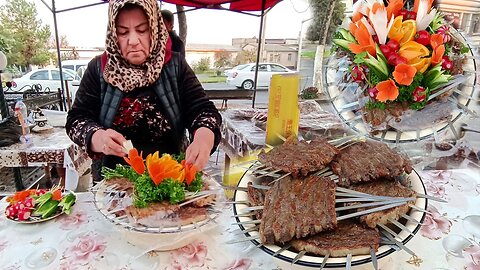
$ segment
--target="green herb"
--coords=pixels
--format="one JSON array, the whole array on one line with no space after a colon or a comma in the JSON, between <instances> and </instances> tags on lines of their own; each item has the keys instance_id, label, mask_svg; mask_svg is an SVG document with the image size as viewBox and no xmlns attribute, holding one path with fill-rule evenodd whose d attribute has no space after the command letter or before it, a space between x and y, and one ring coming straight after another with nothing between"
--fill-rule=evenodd
<instances>
[{"instance_id":1,"label":"green herb","mask_svg":"<svg viewBox=\"0 0 480 270\"><path fill-rule=\"evenodd\" d=\"M201 190L203 186L202 176L201 173L197 173L195 176L195 178L190 184L187 188L188 191L192 192L196 192Z\"/></svg>"},{"instance_id":2,"label":"green herb","mask_svg":"<svg viewBox=\"0 0 480 270\"><path fill-rule=\"evenodd\" d=\"M123 177L127 178L131 181L134 182L138 175L130 166L126 166L119 164L117 164L115 169L112 169L107 167L103 167L102 170L102 174L105 179L108 180L112 178L119 177Z\"/></svg>"},{"instance_id":3,"label":"green herb","mask_svg":"<svg viewBox=\"0 0 480 270\"><path fill-rule=\"evenodd\" d=\"M408 86L399 86L399 95L396 100L396 101L401 102L407 102L409 103L413 101L413 93L418 86L421 86L421 83L423 79L423 75L421 73L417 73L414 78L412 83Z\"/></svg>"},{"instance_id":4,"label":"green herb","mask_svg":"<svg viewBox=\"0 0 480 270\"><path fill-rule=\"evenodd\" d=\"M460 54L461 52L461 54L465 54L470 52L470 48L467 46L463 44L461 44Z\"/></svg>"},{"instance_id":5,"label":"green herb","mask_svg":"<svg viewBox=\"0 0 480 270\"><path fill-rule=\"evenodd\" d=\"M382 102L371 100L369 100L365 105L366 109L370 110L374 109L378 109L385 110L386 108L386 104Z\"/></svg>"},{"instance_id":6,"label":"green herb","mask_svg":"<svg viewBox=\"0 0 480 270\"><path fill-rule=\"evenodd\" d=\"M444 44L445 50L444 55L450 55L452 50L452 47L450 43L446 43Z\"/></svg>"}]
</instances>

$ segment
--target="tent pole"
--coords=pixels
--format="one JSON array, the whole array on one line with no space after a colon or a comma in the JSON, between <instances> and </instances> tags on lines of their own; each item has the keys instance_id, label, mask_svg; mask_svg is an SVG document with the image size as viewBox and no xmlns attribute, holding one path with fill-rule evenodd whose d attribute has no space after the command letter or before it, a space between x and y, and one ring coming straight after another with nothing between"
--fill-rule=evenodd
<instances>
[{"instance_id":1,"label":"tent pole","mask_svg":"<svg viewBox=\"0 0 480 270\"><path fill-rule=\"evenodd\" d=\"M58 32L57 22L56 13L55 0L52 0L52 8L51 8L53 16L56 42L57 52L58 63L60 75L60 82L62 95L62 101L64 104L64 108L66 108L65 100L63 97L65 97L63 74L61 63L60 44Z\"/></svg>"},{"instance_id":2,"label":"tent pole","mask_svg":"<svg viewBox=\"0 0 480 270\"><path fill-rule=\"evenodd\" d=\"M264 21L265 10L266 0L262 0L262 5L260 26L258 42L257 56L254 80L254 91L252 101L252 108L255 108L255 104L257 87L258 71L260 58L261 50L262 50L261 46L261 42L263 33Z\"/></svg>"}]
</instances>

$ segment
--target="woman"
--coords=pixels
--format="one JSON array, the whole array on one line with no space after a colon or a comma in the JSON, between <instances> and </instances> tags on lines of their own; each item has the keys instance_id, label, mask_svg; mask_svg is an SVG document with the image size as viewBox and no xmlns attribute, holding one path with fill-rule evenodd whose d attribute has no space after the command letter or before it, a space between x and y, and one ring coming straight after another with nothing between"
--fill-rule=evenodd
<instances>
[{"instance_id":1,"label":"woman","mask_svg":"<svg viewBox=\"0 0 480 270\"><path fill-rule=\"evenodd\" d=\"M106 42L106 53L93 59L89 64L80 85L72 108L68 114L66 128L69 137L94 159L102 158L103 165L113 168L116 164L123 163L124 150L123 143L127 140L131 140L135 148L143 152L143 156L156 151L163 153L178 153L183 150L182 146L186 128L193 136L193 140L186 150L186 162L194 165L200 170L207 164L210 154L214 151L220 140L220 130L221 118L213 103L209 101L200 83L184 58L170 49L171 45L168 32L160 16L160 11L156 0L118 0L109 2L109 19Z\"/></svg>"}]
</instances>

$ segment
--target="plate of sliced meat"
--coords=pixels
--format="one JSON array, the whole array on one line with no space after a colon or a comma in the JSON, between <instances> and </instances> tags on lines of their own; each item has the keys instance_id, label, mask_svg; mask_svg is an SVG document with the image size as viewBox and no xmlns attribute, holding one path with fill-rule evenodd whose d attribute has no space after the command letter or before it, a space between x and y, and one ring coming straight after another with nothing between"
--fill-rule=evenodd
<instances>
[{"instance_id":1,"label":"plate of sliced meat","mask_svg":"<svg viewBox=\"0 0 480 270\"><path fill-rule=\"evenodd\" d=\"M94 187L95 199L95 204L97 208L107 219L118 227L129 242L137 246L141 246L151 250L171 250L189 243L195 234L206 231L216 225L212 221L218 218L219 210L215 208L221 207L218 202L224 199L223 192L219 184L209 177L203 175L203 187L201 191L187 194L184 200L175 204L165 201L151 202L145 207L136 207L132 202L135 191L135 185L125 177L115 177L101 182Z\"/></svg>"},{"instance_id":2,"label":"plate of sliced meat","mask_svg":"<svg viewBox=\"0 0 480 270\"><path fill-rule=\"evenodd\" d=\"M285 143L259 155L259 160L244 174L235 190L233 211L238 225L246 236L235 241L251 241L262 250L276 258L278 264L286 269L331 268L348 268L352 266L370 264L368 269L378 269L382 258L400 249L413 254L412 250L405 245L418 231L423 221L427 206L427 198L426 191L421 179L406 157L380 142L349 137L330 141L297 142L289 138Z\"/></svg>"}]
</instances>

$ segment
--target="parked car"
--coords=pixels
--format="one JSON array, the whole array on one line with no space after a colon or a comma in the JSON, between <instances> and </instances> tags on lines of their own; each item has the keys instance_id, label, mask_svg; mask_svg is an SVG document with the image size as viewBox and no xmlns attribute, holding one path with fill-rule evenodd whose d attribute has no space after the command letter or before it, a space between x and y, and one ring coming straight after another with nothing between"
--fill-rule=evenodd
<instances>
[{"instance_id":1,"label":"parked car","mask_svg":"<svg viewBox=\"0 0 480 270\"><path fill-rule=\"evenodd\" d=\"M37 70L33 70L19 78L12 80L14 81L13 85L11 89L14 92L22 92L26 90L30 89L35 85L40 85L42 92L48 91L47 88L51 91L55 91L59 88L61 88L60 81L60 73L58 69L39 69ZM74 71L66 69L67 70L63 70L63 79L68 81L68 88L70 91L72 98L73 98L78 88L80 78Z\"/></svg>"},{"instance_id":2,"label":"parked car","mask_svg":"<svg viewBox=\"0 0 480 270\"><path fill-rule=\"evenodd\" d=\"M237 70L240 70L248 66L248 64L242 64L238 65L230 69L226 69L224 72L224 75L228 77L231 74Z\"/></svg>"},{"instance_id":3,"label":"parked car","mask_svg":"<svg viewBox=\"0 0 480 270\"><path fill-rule=\"evenodd\" d=\"M237 69L230 73L227 78L227 84L240 88L247 89L252 89L254 85L255 69L256 63L251 63L240 69ZM280 74L295 73L295 71L291 70L284 66L279 64L273 63L260 63L258 69L257 88L261 88L269 86L272 75L276 74Z\"/></svg>"},{"instance_id":4,"label":"parked car","mask_svg":"<svg viewBox=\"0 0 480 270\"><path fill-rule=\"evenodd\" d=\"M78 72L80 68L85 67L87 66L90 61L91 60L66 60L61 62L62 66L62 69L67 69L72 70L76 72Z\"/></svg>"}]
</instances>

